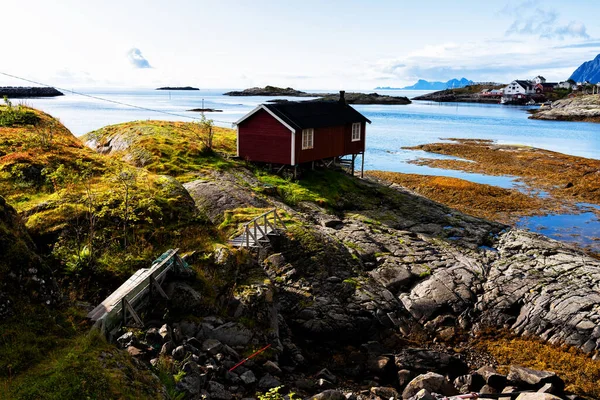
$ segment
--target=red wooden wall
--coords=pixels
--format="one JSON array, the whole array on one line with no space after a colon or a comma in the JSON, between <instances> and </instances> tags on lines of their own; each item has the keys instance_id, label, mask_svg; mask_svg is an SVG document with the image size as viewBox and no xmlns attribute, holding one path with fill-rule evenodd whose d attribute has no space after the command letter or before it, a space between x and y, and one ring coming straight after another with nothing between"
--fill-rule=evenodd
<instances>
[{"instance_id":1,"label":"red wooden wall","mask_svg":"<svg viewBox=\"0 0 600 400\"><path fill-rule=\"evenodd\" d=\"M291 164L291 131L274 118L265 110L259 110L254 115L243 121L238 125L239 137L239 156L243 159L253 161L283 164Z\"/></svg>"}]
</instances>

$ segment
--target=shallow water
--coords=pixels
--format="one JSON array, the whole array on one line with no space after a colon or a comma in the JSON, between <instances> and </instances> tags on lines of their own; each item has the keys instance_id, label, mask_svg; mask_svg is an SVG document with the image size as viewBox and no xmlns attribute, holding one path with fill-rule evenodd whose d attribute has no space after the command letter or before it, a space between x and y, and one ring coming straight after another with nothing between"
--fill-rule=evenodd
<instances>
[{"instance_id":1,"label":"shallow water","mask_svg":"<svg viewBox=\"0 0 600 400\"><path fill-rule=\"evenodd\" d=\"M579 203L581 213L567 214L549 214L544 216L522 217L515 226L537 232L558 240L577 244L600 254L600 220L597 214L590 209L600 210L600 207L592 204Z\"/></svg>"}]
</instances>

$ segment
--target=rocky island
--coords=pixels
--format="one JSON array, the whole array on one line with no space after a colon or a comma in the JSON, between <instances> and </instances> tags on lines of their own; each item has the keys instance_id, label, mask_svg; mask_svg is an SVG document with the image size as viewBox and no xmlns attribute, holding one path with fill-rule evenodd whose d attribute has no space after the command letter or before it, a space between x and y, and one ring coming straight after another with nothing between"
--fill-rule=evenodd
<instances>
[{"instance_id":1,"label":"rocky island","mask_svg":"<svg viewBox=\"0 0 600 400\"><path fill-rule=\"evenodd\" d=\"M185 86L183 87L162 87L155 89L158 90L162 90L181 91L197 91L201 89L189 86Z\"/></svg>"},{"instance_id":2,"label":"rocky island","mask_svg":"<svg viewBox=\"0 0 600 400\"><path fill-rule=\"evenodd\" d=\"M530 119L550 120L573 121L600 122L600 95L580 95L575 97L559 100L552 103L551 106L544 106L532 113Z\"/></svg>"},{"instance_id":3,"label":"rocky island","mask_svg":"<svg viewBox=\"0 0 600 400\"><path fill-rule=\"evenodd\" d=\"M50 115L31 109L17 111L36 113L35 127L15 119L0 128L0 255L0 375L0 386L6 398L136 398L161 399L176 398L228 400L255 397L274 399L430 399L476 392L526 399L600 398L600 352L600 260L570 246L484 218L472 216L429 199L384 175L361 179L336 170L310 170L297 182L236 158L235 130L214 127L213 148L204 147L194 124L164 121L138 121L109 126L77 138ZM162 283L166 297L156 295L142 314L144 327L128 322L107 341L86 318L86 314L130 277L176 247L186 269ZM274 208L286 228L263 249L232 247L227 241L243 232L244 224ZM265 351L249 359L259 348Z\"/></svg>"},{"instance_id":4,"label":"rocky island","mask_svg":"<svg viewBox=\"0 0 600 400\"><path fill-rule=\"evenodd\" d=\"M63 96L64 94L56 89L51 87L13 87L9 86L7 87L0 87L0 98L4 97L13 98L25 98L46 97L50 97Z\"/></svg>"},{"instance_id":5,"label":"rocky island","mask_svg":"<svg viewBox=\"0 0 600 400\"><path fill-rule=\"evenodd\" d=\"M238 91L227 92L223 95L234 96L259 96L276 97L280 96L295 97L316 97L315 101L337 101L340 95L337 93L309 93L296 90L292 88L282 88L271 86L267 86L263 88L256 87ZM380 95L376 93L370 93L370 94L354 92L347 92L345 95L345 101L349 104L410 104L411 102L407 97L401 96L394 96ZM281 102L287 100L270 100L273 102Z\"/></svg>"}]
</instances>

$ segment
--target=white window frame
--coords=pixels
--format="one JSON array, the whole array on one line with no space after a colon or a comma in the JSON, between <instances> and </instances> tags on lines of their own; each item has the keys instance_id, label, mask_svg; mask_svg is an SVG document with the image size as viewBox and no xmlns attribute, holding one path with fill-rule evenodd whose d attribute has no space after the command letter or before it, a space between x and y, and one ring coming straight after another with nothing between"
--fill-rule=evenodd
<instances>
[{"instance_id":1,"label":"white window frame","mask_svg":"<svg viewBox=\"0 0 600 400\"><path fill-rule=\"evenodd\" d=\"M352 126L352 134L351 141L353 142L360 141L361 139L361 123L353 123Z\"/></svg>"},{"instance_id":2,"label":"white window frame","mask_svg":"<svg viewBox=\"0 0 600 400\"><path fill-rule=\"evenodd\" d=\"M314 147L314 130L313 128L309 128L307 129L303 129L302 132L302 150L313 149Z\"/></svg>"}]
</instances>

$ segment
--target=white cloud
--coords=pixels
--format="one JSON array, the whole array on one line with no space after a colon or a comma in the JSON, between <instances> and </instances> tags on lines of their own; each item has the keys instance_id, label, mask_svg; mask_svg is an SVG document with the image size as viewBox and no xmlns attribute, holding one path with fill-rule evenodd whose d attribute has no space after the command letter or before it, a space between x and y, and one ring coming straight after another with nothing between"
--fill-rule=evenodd
<instances>
[{"instance_id":1,"label":"white cloud","mask_svg":"<svg viewBox=\"0 0 600 400\"><path fill-rule=\"evenodd\" d=\"M152 68L150 64L147 59L143 56L141 51L137 48L133 48L128 51L127 56L130 63L136 68Z\"/></svg>"}]
</instances>

